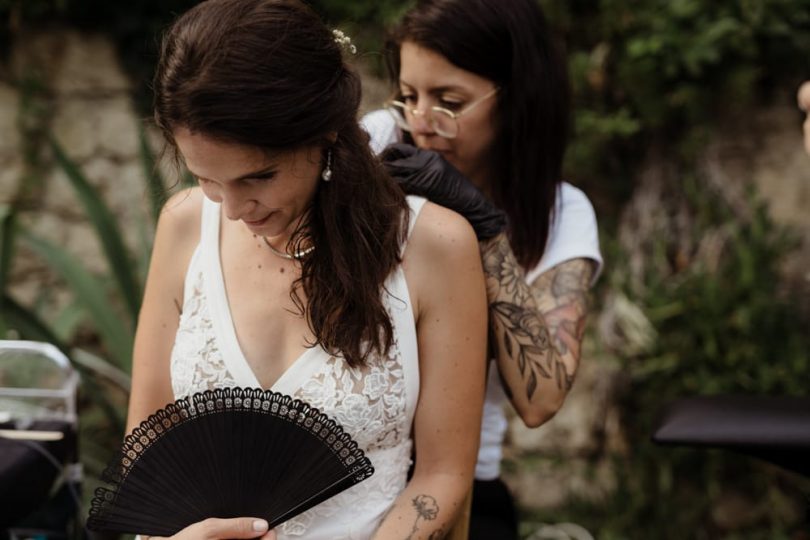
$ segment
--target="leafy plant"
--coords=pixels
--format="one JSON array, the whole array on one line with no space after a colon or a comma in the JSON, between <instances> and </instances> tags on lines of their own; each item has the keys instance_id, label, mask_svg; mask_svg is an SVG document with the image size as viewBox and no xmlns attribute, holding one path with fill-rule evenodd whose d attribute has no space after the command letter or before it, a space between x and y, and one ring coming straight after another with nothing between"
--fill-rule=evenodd
<instances>
[{"instance_id":1,"label":"leafy plant","mask_svg":"<svg viewBox=\"0 0 810 540\"><path fill-rule=\"evenodd\" d=\"M810 0L601 0L597 2L571 2L564 0L540 0L555 30L561 34L567 50L574 91L575 128L566 162L567 176L588 187L588 192L620 203L633 191L635 172L651 141L662 141L670 149L691 159L701 148L702 137L720 119L749 113L751 107L784 89L792 89L810 70Z\"/></svg>"},{"instance_id":2,"label":"leafy plant","mask_svg":"<svg viewBox=\"0 0 810 540\"><path fill-rule=\"evenodd\" d=\"M620 355L631 381L621 407L628 454L614 457L619 489L600 504L578 500L551 512L526 517L528 521L576 521L605 539L668 538L787 538L798 525L785 517L785 498L806 502L810 484L748 458L717 451L657 448L649 440L656 414L664 403L679 395L734 393L791 395L807 394L810 342L795 299L787 298L781 288L780 264L796 246L795 237L774 224L763 205L750 198L751 216L737 215L699 179L698 160L711 129L729 117L750 115L755 108L795 88L799 77L810 73L810 2L806 0L672 0L602 0L592 3L540 0L555 28L565 37L574 91L575 129L566 159L567 177L584 187L597 206L604 246L615 245L617 218L638 182L641 164L662 159L679 163L678 173L668 179L667 191L686 198L686 213L692 222L690 245L697 246L709 235L721 239L718 258L710 262L699 253L682 253L670 230L663 230L647 244L613 252L600 286L625 295L654 330L650 348ZM759 516L737 533L717 529L709 510L729 490L749 495ZM628 280L630 256L642 258L648 270L639 284Z\"/></svg>"},{"instance_id":3,"label":"leafy plant","mask_svg":"<svg viewBox=\"0 0 810 540\"><path fill-rule=\"evenodd\" d=\"M67 284L83 314L91 320L93 328L98 331L108 356L114 365L126 372L130 371L135 321L140 306L141 286L133 269L133 259L125 245L117 222L97 191L64 152L55 140L51 140L50 145L56 161L71 183L99 239L109 270L106 276L96 276L86 269L85 265L67 250L24 229L20 231L21 239L57 273ZM161 181L152 170L147 170L147 186L154 195L155 188ZM144 157L144 163L151 163L150 158ZM143 146L142 153L148 151ZM114 285L111 291L108 284Z\"/></svg>"},{"instance_id":4,"label":"leafy plant","mask_svg":"<svg viewBox=\"0 0 810 540\"><path fill-rule=\"evenodd\" d=\"M121 437L125 421L126 401L129 391L132 347L135 321L139 309L140 295L152 241L143 240L140 254L135 255L125 245L118 224L98 192L56 141L51 140L50 145L56 163L69 179L97 235L107 262L108 273L97 275L89 271L84 263L63 247L35 235L20 223L12 206L0 207L0 329L12 331L21 338L52 343L65 352L81 375L80 432L81 458L86 470L87 496L92 494L92 489ZM44 317L36 305L23 307L6 292L8 275L17 245L24 246L40 257L73 293L73 301L56 316ZM164 196L163 180L155 167L154 158L142 132L141 158L144 165L145 184L151 197L152 213L142 219L141 229L147 229L147 223L155 223L157 210ZM77 346L76 330L89 329L100 338L100 346L89 343Z\"/></svg>"},{"instance_id":5,"label":"leafy plant","mask_svg":"<svg viewBox=\"0 0 810 540\"><path fill-rule=\"evenodd\" d=\"M132 270L132 264L117 223L112 213L89 182L81 173L74 163L70 160L56 141L51 139L50 146L58 165L65 173L72 185L99 239L109 266L111 274L117 284L119 293L127 311L129 326L133 327L138 312L141 294L139 285ZM53 268L59 268L61 264L53 264ZM108 346L114 345L109 341Z\"/></svg>"}]
</instances>

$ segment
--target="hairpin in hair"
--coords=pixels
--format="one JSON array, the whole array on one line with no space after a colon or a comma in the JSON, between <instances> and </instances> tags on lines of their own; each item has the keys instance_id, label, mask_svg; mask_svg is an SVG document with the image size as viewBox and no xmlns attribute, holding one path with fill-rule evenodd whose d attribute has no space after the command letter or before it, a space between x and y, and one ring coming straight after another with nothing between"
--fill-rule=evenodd
<instances>
[{"instance_id":1,"label":"hairpin in hair","mask_svg":"<svg viewBox=\"0 0 810 540\"><path fill-rule=\"evenodd\" d=\"M333 29L332 32L334 37L334 41L343 48L348 51L352 54L356 54L357 50L356 46L352 43L351 38L342 31L338 29Z\"/></svg>"}]
</instances>

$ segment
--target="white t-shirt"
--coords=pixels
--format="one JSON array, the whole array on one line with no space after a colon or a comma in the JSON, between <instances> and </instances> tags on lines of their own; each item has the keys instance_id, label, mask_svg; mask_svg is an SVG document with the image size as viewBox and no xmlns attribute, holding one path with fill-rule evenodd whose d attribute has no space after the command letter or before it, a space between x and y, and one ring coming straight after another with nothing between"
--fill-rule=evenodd
<instances>
[{"instance_id":1,"label":"white t-shirt","mask_svg":"<svg viewBox=\"0 0 810 540\"><path fill-rule=\"evenodd\" d=\"M600 252L596 217L592 206L585 193L564 181L558 189L554 221L550 230L545 251L539 263L526 273L526 281L530 284L542 274L557 265L568 260L579 258L591 259L597 264L592 283L596 280L602 269L603 261ZM498 376L497 369L493 359L489 370L483 414L480 444L475 476L479 480L491 480L499 477L503 442L507 426L504 404L508 401ZM390 113L385 110L378 110L367 114L361 119L361 124L371 137L370 146L375 153L380 153L386 146L401 140L401 133Z\"/></svg>"}]
</instances>

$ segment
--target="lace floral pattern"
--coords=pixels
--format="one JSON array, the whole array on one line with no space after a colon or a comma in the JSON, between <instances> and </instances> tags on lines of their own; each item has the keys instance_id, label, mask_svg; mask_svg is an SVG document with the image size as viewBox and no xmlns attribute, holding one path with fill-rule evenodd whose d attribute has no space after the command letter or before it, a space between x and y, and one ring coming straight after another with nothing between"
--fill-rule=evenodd
<instances>
[{"instance_id":1,"label":"lace floral pattern","mask_svg":"<svg viewBox=\"0 0 810 540\"><path fill-rule=\"evenodd\" d=\"M214 336L213 327L209 309L203 291L203 275L200 271L195 273L191 294L185 299L173 350L171 356L171 380L175 399L184 398L198 392L237 385L235 380L226 367Z\"/></svg>"},{"instance_id":2,"label":"lace floral pattern","mask_svg":"<svg viewBox=\"0 0 810 540\"><path fill-rule=\"evenodd\" d=\"M329 414L351 434L371 460L375 468L375 474L369 479L286 522L281 527L281 532L290 537L297 537L305 534L313 522L326 519L334 520L341 509L352 509L349 513L344 512L345 530L352 530L351 515L362 515L373 512L375 508L387 508L405 487L411 447L407 422L405 393L402 367L398 344L395 342L387 355L371 358L367 366L354 369L337 357L329 357L308 381L303 384L294 396Z\"/></svg>"},{"instance_id":3,"label":"lace floral pattern","mask_svg":"<svg viewBox=\"0 0 810 540\"><path fill-rule=\"evenodd\" d=\"M397 340L386 355L372 356L365 367L355 368L319 349L315 371L298 386L291 396L305 401L339 422L371 460L376 471L373 476L283 524L279 529L279 538L300 537L326 525L329 531L323 538L365 538L371 533L362 527L375 526L405 486L411 453L410 426L401 352ZM175 399L206 390L239 385L234 375L229 372L218 344L204 287L204 276L202 271L193 274L189 297L185 299L171 361L171 375Z\"/></svg>"}]
</instances>

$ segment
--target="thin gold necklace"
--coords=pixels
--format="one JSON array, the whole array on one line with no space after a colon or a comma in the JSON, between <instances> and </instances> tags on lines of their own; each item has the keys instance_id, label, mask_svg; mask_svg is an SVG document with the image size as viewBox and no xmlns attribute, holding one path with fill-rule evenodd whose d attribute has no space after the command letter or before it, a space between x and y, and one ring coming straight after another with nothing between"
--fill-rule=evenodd
<instances>
[{"instance_id":1,"label":"thin gold necklace","mask_svg":"<svg viewBox=\"0 0 810 540\"><path fill-rule=\"evenodd\" d=\"M282 258L290 260L299 260L313 251L314 251L315 247L314 245L307 248L303 250L297 251L293 254L286 253L278 250L270 243L266 237L262 236L263 241L272 252L276 255Z\"/></svg>"}]
</instances>

